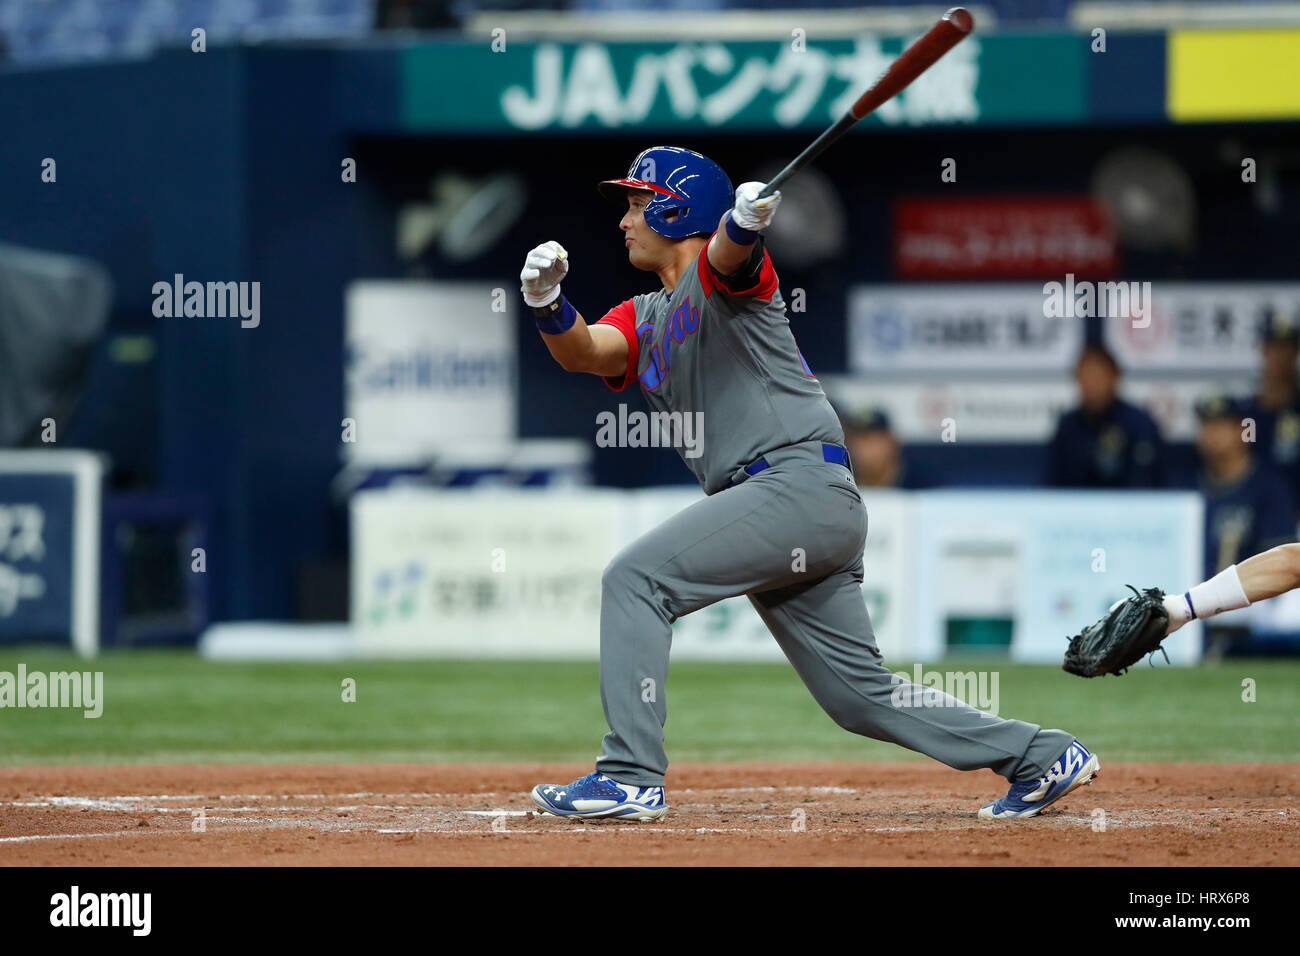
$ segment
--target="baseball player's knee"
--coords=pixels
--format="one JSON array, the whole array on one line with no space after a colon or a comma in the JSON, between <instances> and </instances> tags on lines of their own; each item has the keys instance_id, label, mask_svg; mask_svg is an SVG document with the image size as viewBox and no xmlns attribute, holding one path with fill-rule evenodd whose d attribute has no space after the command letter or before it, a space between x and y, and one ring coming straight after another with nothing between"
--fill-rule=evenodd
<instances>
[{"instance_id":1,"label":"baseball player's knee","mask_svg":"<svg viewBox=\"0 0 1300 956\"><path fill-rule=\"evenodd\" d=\"M647 589L650 584L649 575L636 559L634 554L623 552L610 561L602 573L602 591L605 595L641 591Z\"/></svg>"},{"instance_id":2,"label":"baseball player's knee","mask_svg":"<svg viewBox=\"0 0 1300 956\"><path fill-rule=\"evenodd\" d=\"M857 733L861 722L861 715L853 712L851 709L839 706L828 706L824 704L823 709L836 725L847 731Z\"/></svg>"},{"instance_id":3,"label":"baseball player's knee","mask_svg":"<svg viewBox=\"0 0 1300 956\"><path fill-rule=\"evenodd\" d=\"M842 729L858 734L869 735L872 728L868 713L869 709L861 697L848 694L823 694L819 699L819 703L828 716Z\"/></svg>"},{"instance_id":4,"label":"baseball player's knee","mask_svg":"<svg viewBox=\"0 0 1300 956\"><path fill-rule=\"evenodd\" d=\"M838 726L853 733L877 739L890 739L887 729L893 720L891 714L899 705L897 696L893 691L898 682L882 666L878 673L859 671L852 677L857 689L842 685L827 685L816 690L815 695L820 706Z\"/></svg>"}]
</instances>

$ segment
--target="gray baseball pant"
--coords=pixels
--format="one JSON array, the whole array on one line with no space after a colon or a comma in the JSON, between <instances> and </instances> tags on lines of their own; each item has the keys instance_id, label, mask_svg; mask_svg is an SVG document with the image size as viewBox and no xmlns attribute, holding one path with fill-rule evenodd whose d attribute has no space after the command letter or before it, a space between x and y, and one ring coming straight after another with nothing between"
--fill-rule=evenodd
<instances>
[{"instance_id":1,"label":"gray baseball pant","mask_svg":"<svg viewBox=\"0 0 1300 956\"><path fill-rule=\"evenodd\" d=\"M846 467L823 460L820 442L808 442L765 455L771 467L750 478L738 471L739 484L697 502L625 547L604 570L602 583L600 682L603 709L609 728L596 769L621 783L662 787L668 763L664 748L665 692L673 621L725 598L746 594L813 697L838 725L857 734L898 744L961 770L989 768L1011 781L1041 777L1072 743L1073 735L1022 721L994 717L948 697L948 706L917 706L929 689L901 685L882 662L861 590L867 512Z\"/></svg>"}]
</instances>

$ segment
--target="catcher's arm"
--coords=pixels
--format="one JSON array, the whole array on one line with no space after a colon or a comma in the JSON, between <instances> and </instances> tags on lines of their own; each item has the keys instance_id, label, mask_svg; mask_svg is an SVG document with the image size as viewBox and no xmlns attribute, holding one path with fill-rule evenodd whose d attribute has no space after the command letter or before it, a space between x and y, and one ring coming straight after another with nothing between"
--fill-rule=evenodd
<instances>
[{"instance_id":1,"label":"catcher's arm","mask_svg":"<svg viewBox=\"0 0 1300 956\"><path fill-rule=\"evenodd\" d=\"M1300 543L1291 543L1276 547L1249 558L1237 565L1238 575L1244 592L1249 601L1253 603L1271 598L1300 587Z\"/></svg>"},{"instance_id":2,"label":"catcher's arm","mask_svg":"<svg viewBox=\"0 0 1300 956\"><path fill-rule=\"evenodd\" d=\"M1199 584L1180 595L1169 595L1164 602L1170 618L1169 629L1170 634L1192 619L1204 619L1274 597L1300 587L1300 544L1290 543L1275 547L1222 570L1208 581Z\"/></svg>"}]
</instances>

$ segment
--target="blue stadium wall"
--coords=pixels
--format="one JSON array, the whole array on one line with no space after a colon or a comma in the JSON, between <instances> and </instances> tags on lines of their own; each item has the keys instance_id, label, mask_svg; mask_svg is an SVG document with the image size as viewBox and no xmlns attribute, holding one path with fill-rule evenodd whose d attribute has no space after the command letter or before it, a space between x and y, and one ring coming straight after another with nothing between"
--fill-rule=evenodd
<instances>
[{"instance_id":1,"label":"blue stadium wall","mask_svg":"<svg viewBox=\"0 0 1300 956\"><path fill-rule=\"evenodd\" d=\"M204 494L213 506L213 612L217 619L293 616L293 573L306 561L346 553L344 512L327 490L339 469L344 288L352 278L402 276L393 241L394 213L401 202L425 196L429 177L439 170L518 170L533 187L521 226L471 264L422 261L422 274L491 279L513 289L524 252L539 241L560 238L574 257L569 294L589 319L654 282L628 267L617 229L618 213L595 196L594 181L622 171L648 139L675 141L671 129L627 135L551 133L477 138L402 133L395 56L386 50L261 47L161 53L148 61L34 72L0 72L0 112L7 126L0 154L0 240L89 256L108 266L117 285L113 330L157 336L157 360L132 379L104 363L66 442L135 458L141 479L161 491ZM890 281L890 206L895 195L935 192L939 157L960 155L959 193L1084 192L1097 157L1119 144L1146 143L1174 154L1197 186L1200 241L1186 256L1124 254L1125 274L1145 279L1294 278L1294 228L1300 183L1282 179L1283 216L1266 216L1246 201L1233 168L1222 161L1217 144L1231 131L1221 126L1132 126L1114 122L1094 127L864 130L819 161L853 214L845 256L806 273L782 267L779 247L772 252L784 286L807 288L810 312L793 318L802 350L815 372L844 371L844 289L853 282ZM594 416L611 398L592 377L561 375L528 328L519 328L522 435L592 437ZM247 331L234 320L153 318L151 286L177 273L192 279L261 281L263 324ZM1033 484L1041 464L1033 453L952 445L915 451L935 478L963 484ZM597 478L616 486L688 481L690 476L670 452L626 450L597 451ZM686 144L715 156L740 183L756 156L751 135L690 136ZM1248 128L1252 149L1282 148L1293 136L1294 126L1257 124ZM764 134L763 159L793 156L807 143L803 132ZM340 161L358 158L359 182L340 182ZM39 182L43 157L58 161L58 184ZM1180 450L1183 475L1189 477L1190 451Z\"/></svg>"}]
</instances>

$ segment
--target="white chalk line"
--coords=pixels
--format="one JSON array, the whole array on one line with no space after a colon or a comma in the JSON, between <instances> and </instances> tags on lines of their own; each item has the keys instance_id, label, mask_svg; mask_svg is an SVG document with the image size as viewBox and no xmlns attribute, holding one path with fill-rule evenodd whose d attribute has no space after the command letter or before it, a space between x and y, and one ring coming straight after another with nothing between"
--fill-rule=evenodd
<instances>
[{"instance_id":1,"label":"white chalk line","mask_svg":"<svg viewBox=\"0 0 1300 956\"><path fill-rule=\"evenodd\" d=\"M940 827L912 826L873 827L855 827L848 829L828 829L810 828L800 832L784 826L769 829L753 827L679 827L611 822L595 826L580 825L569 823L543 830L490 829L458 827L357 829L353 827L314 831L324 833L373 833L381 835L399 835L422 834L458 836L482 836L549 837L558 834L590 834L694 835L717 833L742 833L752 835L792 835L822 834L915 832L936 833L991 829L1006 824L994 822ZM26 835L0 838L0 843L16 843L46 840L70 840L109 837L140 836L143 831L135 830L66 834ZM276 818L267 818L251 821L247 818L233 818L225 822L219 818L209 818L208 823L233 822L247 823L254 822L265 823L278 830L300 829ZM1110 820L1109 826L1177 826L1181 824L1152 822L1120 824ZM146 831L149 836L158 837L189 833L189 830L154 831ZM1091 826L1089 818L1073 818L1066 821ZM509 815L528 816L530 811L516 811Z\"/></svg>"},{"instance_id":2,"label":"white chalk line","mask_svg":"<svg viewBox=\"0 0 1300 956\"><path fill-rule=\"evenodd\" d=\"M195 800L209 800L226 801L365 799L369 798L425 800L444 799L484 798L500 796L517 796L519 792L505 791L462 791L458 792L410 792L388 793L379 792L278 794L259 794L113 795L93 796L71 795L52 795L26 801L2 802L0 806L40 807L45 806L84 806L90 809L138 809L127 805L148 802ZM673 788L671 792L677 794L712 793L721 794L795 792L850 794L866 792L858 789L834 786L757 786L751 787L703 788Z\"/></svg>"},{"instance_id":3,"label":"white chalk line","mask_svg":"<svg viewBox=\"0 0 1300 956\"><path fill-rule=\"evenodd\" d=\"M635 824L611 822L591 826L556 820L557 826L538 830L489 829L449 826L405 828L359 828L354 827L318 828L316 832L327 833L367 832L386 835L427 833L457 836L491 836L501 834L544 837L565 833L681 834L736 833L775 835L789 833L873 833L918 832L934 833L994 829L1007 824L992 821L970 824L939 826L907 826L822 828L814 827L798 830L785 826L786 815L778 814L761 818L782 822L778 827L676 827L669 825ZM143 835L140 829L66 834L42 834L0 837L0 843L11 843ZM294 830L302 827L276 817L250 818L207 817L207 822L213 824L227 823L240 824L259 823L276 830ZM1112 819L1107 819L1107 828L1190 826L1186 821L1133 821ZM532 811L459 811L466 814L521 817L540 816ZM1054 817L1061 822L1091 827L1094 821L1088 817ZM165 836L191 832L182 830L145 831L150 836Z\"/></svg>"},{"instance_id":4,"label":"white chalk line","mask_svg":"<svg viewBox=\"0 0 1300 956\"><path fill-rule=\"evenodd\" d=\"M473 810L425 805L377 803L313 806L142 806L154 802L200 801L205 803L235 801L371 799L444 800L474 803L493 796L523 797L521 793L492 791L462 792L410 792L388 793L363 791L341 794L157 794L90 796L65 795L1 802L0 806L31 808L72 808L128 813L191 814L204 813L207 822L241 825L262 824L272 829L301 829L301 824L265 814L335 814L365 811L412 813L448 813L491 818L543 816L536 811L506 809ZM567 821L560 827L537 830L505 830L446 826L403 828L320 827L322 833L372 832L387 835L417 833L460 835L493 835L505 833L521 836L600 832L675 834L726 833L769 834L791 832L838 833L938 832L989 828L990 822L962 825L817 828L800 832L784 825L789 815L785 810L768 813L732 809L727 813L762 821L782 821L777 827L696 827L604 825L586 826ZM1287 816L1289 808L1217 807L1176 808L1155 807L1108 810L1105 826L1119 828L1166 826L1192 826L1195 817L1213 813L1263 813ZM717 788L677 788L675 794L805 793L864 794L866 789L831 786L757 786ZM140 829L88 833L40 834L0 837L2 843L141 835ZM1095 821L1091 816L1053 815L1054 820L1091 827ZM716 805L676 803L678 809L717 812ZM152 830L150 836L182 833L190 830ZM265 816L225 817L216 814L261 814ZM901 811L905 815L922 815L928 810ZM1155 815L1157 819L1130 819L1141 815Z\"/></svg>"},{"instance_id":5,"label":"white chalk line","mask_svg":"<svg viewBox=\"0 0 1300 956\"><path fill-rule=\"evenodd\" d=\"M122 836L131 835L139 831L132 830L128 831L100 832L68 834L49 834L27 835L8 837L0 837L0 843L15 843L45 840L58 840Z\"/></svg>"},{"instance_id":6,"label":"white chalk line","mask_svg":"<svg viewBox=\"0 0 1300 956\"><path fill-rule=\"evenodd\" d=\"M161 807L141 805L147 800L189 800L210 801L214 798L203 795L182 796L132 796L98 797L62 796L31 800L2 801L0 807L31 808L75 808L121 813L189 814L215 810L224 813L337 813L367 811L410 812L433 811L457 811L457 807L440 807L435 805L374 803L356 804L330 804L322 806L279 805L275 806L222 806L214 808L208 805ZM1293 808L1215 807L1176 808L1165 807L1105 809L1109 815L1123 814L1194 815L1213 813L1266 813L1286 816ZM312 794L308 795L239 795L244 799L326 799L332 795ZM439 798L456 797L459 802L481 802L478 798L494 795L489 793L434 794ZM497 817L503 813L525 814L532 811L511 811L503 810L465 810L461 812ZM376 794L365 795L380 798L409 798L417 794ZM676 800L672 806L712 808L709 803L684 804ZM930 810L897 810L900 815L926 815ZM526 794L517 793L507 795L517 799L526 798ZM702 792L684 789L673 792L694 794ZM735 809L727 812L739 814L753 811ZM725 794L735 789L703 792ZM346 794L333 797L354 797L358 795ZM800 791L808 788L783 788ZM745 790L760 788L739 788Z\"/></svg>"},{"instance_id":7,"label":"white chalk line","mask_svg":"<svg viewBox=\"0 0 1300 956\"><path fill-rule=\"evenodd\" d=\"M411 812L444 810L448 809L425 804L413 805L387 804L355 804L350 805L302 806L283 805L279 806L254 806L232 807L227 806L161 807L132 806L122 805L81 807L85 809L97 809L106 812L123 813L187 815L200 812L241 813L261 813L274 812L297 813L343 813L367 810ZM16 802L0 806L36 808L51 808L51 804L40 802Z\"/></svg>"}]
</instances>

